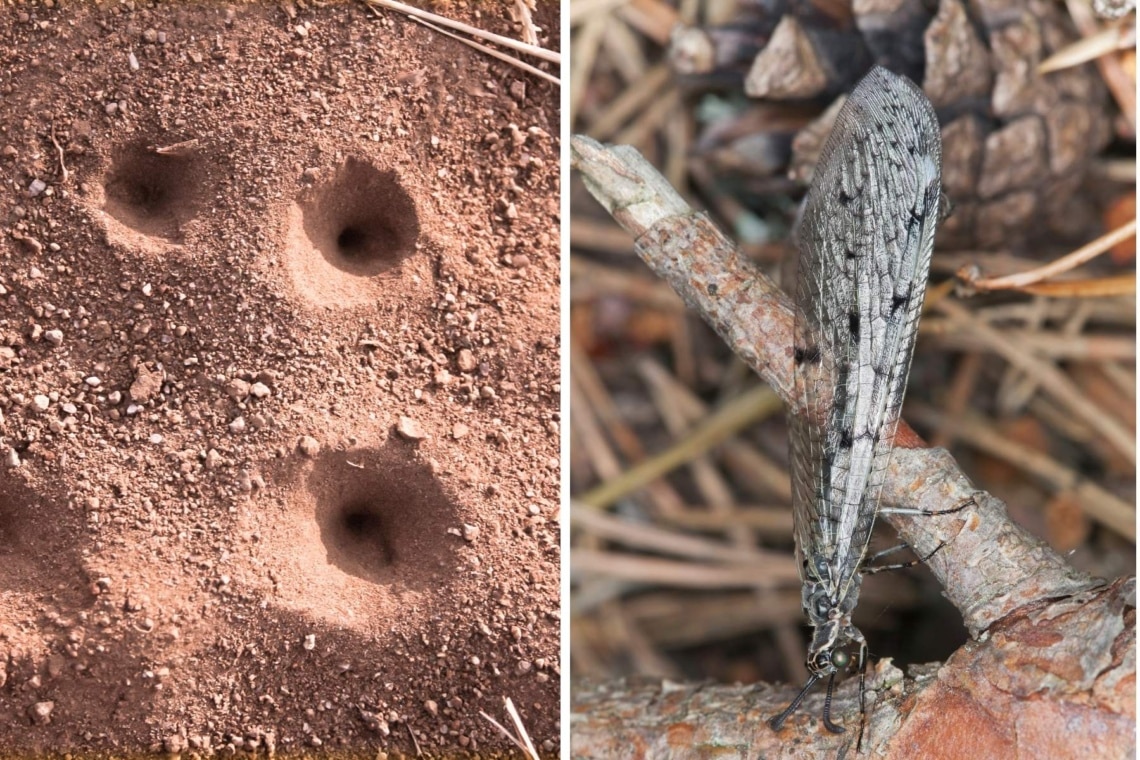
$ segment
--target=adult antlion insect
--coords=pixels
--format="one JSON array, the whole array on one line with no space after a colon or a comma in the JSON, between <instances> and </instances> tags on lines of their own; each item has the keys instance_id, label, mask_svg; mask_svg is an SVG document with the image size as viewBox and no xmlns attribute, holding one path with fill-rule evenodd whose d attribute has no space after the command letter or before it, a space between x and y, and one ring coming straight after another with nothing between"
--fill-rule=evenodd
<instances>
[{"instance_id":1,"label":"adult antlion insect","mask_svg":"<svg viewBox=\"0 0 1140 760\"><path fill-rule=\"evenodd\" d=\"M802 584L802 605L814 633L807 654L808 682L787 709L768 723L777 731L819 680L829 678L822 719L829 732L844 732L829 716L836 673L850 664L849 643L858 645L861 711L865 714L866 640L850 620L859 595L863 565L892 451L925 292L941 198L941 146L939 125L930 102L910 80L875 66L860 82L844 104L818 161L813 182L805 200L799 235L800 258L795 297L794 365L795 388L802 406L789 417L795 543Z\"/></svg>"}]
</instances>

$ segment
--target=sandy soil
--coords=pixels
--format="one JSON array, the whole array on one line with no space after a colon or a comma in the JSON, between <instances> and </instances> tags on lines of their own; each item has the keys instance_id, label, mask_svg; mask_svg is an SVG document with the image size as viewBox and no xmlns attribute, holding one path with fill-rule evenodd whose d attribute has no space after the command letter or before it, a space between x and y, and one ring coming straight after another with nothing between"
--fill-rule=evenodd
<instances>
[{"instance_id":1,"label":"sandy soil","mask_svg":"<svg viewBox=\"0 0 1140 760\"><path fill-rule=\"evenodd\" d=\"M0 667L0 753L67 749L94 757L154 750L189 756L335 750L359 754L506 750L508 743L478 712L505 720L502 699L513 698L536 744L551 756L559 750L559 205L558 90L396 15L375 16L359 5L83 4L44 2L0 10ZM447 12L515 37L504 5ZM540 7L544 46L557 50L558 17Z\"/></svg>"}]
</instances>

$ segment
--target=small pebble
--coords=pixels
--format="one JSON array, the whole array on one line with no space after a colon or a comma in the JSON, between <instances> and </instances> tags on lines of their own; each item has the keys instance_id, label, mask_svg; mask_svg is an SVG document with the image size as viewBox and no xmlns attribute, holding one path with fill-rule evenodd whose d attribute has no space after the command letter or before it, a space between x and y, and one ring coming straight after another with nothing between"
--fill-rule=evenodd
<instances>
[{"instance_id":1,"label":"small pebble","mask_svg":"<svg viewBox=\"0 0 1140 760\"><path fill-rule=\"evenodd\" d=\"M63 340L63 334L62 330L56 329L46 330L43 337L48 343L54 346L60 346Z\"/></svg>"},{"instance_id":2,"label":"small pebble","mask_svg":"<svg viewBox=\"0 0 1140 760\"><path fill-rule=\"evenodd\" d=\"M256 398L261 399L270 395L271 389L261 382L257 382L249 387L249 393Z\"/></svg>"},{"instance_id":3,"label":"small pebble","mask_svg":"<svg viewBox=\"0 0 1140 760\"><path fill-rule=\"evenodd\" d=\"M243 416L239 416L229 423L228 427L231 432L236 433L242 433L246 428L246 422Z\"/></svg>"},{"instance_id":4,"label":"small pebble","mask_svg":"<svg viewBox=\"0 0 1140 760\"><path fill-rule=\"evenodd\" d=\"M309 634L304 637L303 642L303 648L306 650L311 651L315 649L316 643L316 639L315 634Z\"/></svg>"},{"instance_id":5,"label":"small pebble","mask_svg":"<svg viewBox=\"0 0 1140 760\"><path fill-rule=\"evenodd\" d=\"M34 704L29 711L32 722L38 725L45 725L51 723L51 716L55 705L53 701L42 701Z\"/></svg>"},{"instance_id":6,"label":"small pebble","mask_svg":"<svg viewBox=\"0 0 1140 760\"><path fill-rule=\"evenodd\" d=\"M36 411L41 413L47 411L50 405L50 400L48 396L40 394L33 396L32 408Z\"/></svg>"},{"instance_id":7,"label":"small pebble","mask_svg":"<svg viewBox=\"0 0 1140 760\"><path fill-rule=\"evenodd\" d=\"M136 376L129 389L129 393L133 401L144 404L158 396L161 390L164 374L161 370L150 371L144 364L139 364L136 370Z\"/></svg>"},{"instance_id":8,"label":"small pebble","mask_svg":"<svg viewBox=\"0 0 1140 760\"><path fill-rule=\"evenodd\" d=\"M128 61L129 67L131 71L138 71L140 67L138 59L133 51L131 51L128 56Z\"/></svg>"},{"instance_id":9,"label":"small pebble","mask_svg":"<svg viewBox=\"0 0 1140 760\"><path fill-rule=\"evenodd\" d=\"M469 427L463 423L456 423L452 429L452 437L458 440L469 434Z\"/></svg>"},{"instance_id":10,"label":"small pebble","mask_svg":"<svg viewBox=\"0 0 1140 760\"><path fill-rule=\"evenodd\" d=\"M251 388L250 383L238 378L231 379L226 387L226 392L234 401L243 401L250 393Z\"/></svg>"},{"instance_id":11,"label":"small pebble","mask_svg":"<svg viewBox=\"0 0 1140 760\"><path fill-rule=\"evenodd\" d=\"M32 180L28 188L28 194L33 197L40 195L47 188L47 184L40 179L37 178Z\"/></svg>"},{"instance_id":12,"label":"small pebble","mask_svg":"<svg viewBox=\"0 0 1140 760\"><path fill-rule=\"evenodd\" d=\"M88 376L84 382L90 387L95 388L101 385L101 379L96 376Z\"/></svg>"},{"instance_id":13,"label":"small pebble","mask_svg":"<svg viewBox=\"0 0 1140 760\"><path fill-rule=\"evenodd\" d=\"M164 437L158 433L152 433L148 438L149 442L155 445L160 444L164 441Z\"/></svg>"},{"instance_id":14,"label":"small pebble","mask_svg":"<svg viewBox=\"0 0 1140 760\"><path fill-rule=\"evenodd\" d=\"M314 438L310 436L303 436L298 443L298 449L302 455L311 458L315 457L319 452L320 446L319 442Z\"/></svg>"},{"instance_id":15,"label":"small pebble","mask_svg":"<svg viewBox=\"0 0 1140 760\"><path fill-rule=\"evenodd\" d=\"M386 736L390 735L390 728L388 722L384 720L378 715L369 711L361 710L360 713L362 719L368 729Z\"/></svg>"},{"instance_id":16,"label":"small pebble","mask_svg":"<svg viewBox=\"0 0 1140 760\"><path fill-rule=\"evenodd\" d=\"M461 349L458 354L457 359L457 365L461 372L472 372L476 369L478 365L473 353L470 349Z\"/></svg>"},{"instance_id":17,"label":"small pebble","mask_svg":"<svg viewBox=\"0 0 1140 760\"><path fill-rule=\"evenodd\" d=\"M478 537L480 533L479 527L468 524L463 524L462 530L464 539L469 542L474 542Z\"/></svg>"},{"instance_id":18,"label":"small pebble","mask_svg":"<svg viewBox=\"0 0 1140 760\"><path fill-rule=\"evenodd\" d=\"M427 700L423 703L425 708L431 715L436 716L438 715L438 707L437 703L433 700Z\"/></svg>"},{"instance_id":19,"label":"small pebble","mask_svg":"<svg viewBox=\"0 0 1140 760\"><path fill-rule=\"evenodd\" d=\"M58 677L63 671L66 665L66 660L61 654L52 654L47 658L46 669L49 677L53 679Z\"/></svg>"},{"instance_id":20,"label":"small pebble","mask_svg":"<svg viewBox=\"0 0 1140 760\"><path fill-rule=\"evenodd\" d=\"M411 441L418 441L428 437L419 422L411 418L404 416L400 416L397 426L397 432L404 438Z\"/></svg>"}]
</instances>

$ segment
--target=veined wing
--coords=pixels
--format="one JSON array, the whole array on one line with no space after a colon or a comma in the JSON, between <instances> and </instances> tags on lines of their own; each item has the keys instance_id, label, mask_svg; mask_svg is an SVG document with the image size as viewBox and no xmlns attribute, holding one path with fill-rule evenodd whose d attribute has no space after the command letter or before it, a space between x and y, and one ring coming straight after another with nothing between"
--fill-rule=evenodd
<instances>
[{"instance_id":1,"label":"veined wing","mask_svg":"<svg viewBox=\"0 0 1140 760\"><path fill-rule=\"evenodd\" d=\"M801 222L799 271L796 288L795 365L796 388L809 412L791 415L791 460L796 541L801 556L817 563L813 576L825 581L837 596L846 587L864 555L877 509L907 380L938 219L940 192L941 142L937 119L927 99L910 81L876 66L864 77L843 106L818 161Z\"/></svg>"}]
</instances>

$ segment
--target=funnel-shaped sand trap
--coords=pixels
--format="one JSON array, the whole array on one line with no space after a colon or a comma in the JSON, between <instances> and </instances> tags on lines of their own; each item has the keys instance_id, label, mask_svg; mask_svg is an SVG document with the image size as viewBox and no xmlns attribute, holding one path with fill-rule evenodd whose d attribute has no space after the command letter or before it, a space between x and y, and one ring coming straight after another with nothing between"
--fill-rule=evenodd
<instances>
[{"instance_id":1,"label":"funnel-shaped sand trap","mask_svg":"<svg viewBox=\"0 0 1140 760\"><path fill-rule=\"evenodd\" d=\"M429 260L415 255L421 250L421 233L417 205L396 171L382 170L365 160L350 157L324 182L306 190L289 211L286 259L297 293L310 303L327 308L345 308L388 300L405 304L429 296L425 286L431 276Z\"/></svg>"},{"instance_id":2,"label":"funnel-shaped sand trap","mask_svg":"<svg viewBox=\"0 0 1140 760\"><path fill-rule=\"evenodd\" d=\"M399 265L401 261L414 252L419 233L419 225L416 206L394 172L384 172L361 160L350 157L330 181L319 187L301 205L304 232L315 249L332 267L350 274L366 277L379 274Z\"/></svg>"},{"instance_id":3,"label":"funnel-shaped sand trap","mask_svg":"<svg viewBox=\"0 0 1140 760\"><path fill-rule=\"evenodd\" d=\"M196 153L169 155L157 153L143 143L137 142L122 147L115 152L104 179L104 209L108 215L129 229L147 236L178 242L182 236L182 227L196 216L202 204L203 189L201 161Z\"/></svg>"}]
</instances>

